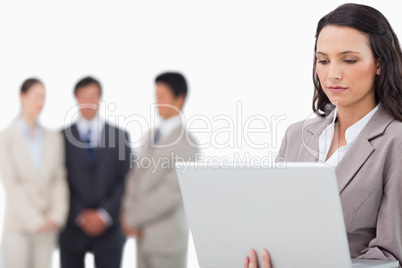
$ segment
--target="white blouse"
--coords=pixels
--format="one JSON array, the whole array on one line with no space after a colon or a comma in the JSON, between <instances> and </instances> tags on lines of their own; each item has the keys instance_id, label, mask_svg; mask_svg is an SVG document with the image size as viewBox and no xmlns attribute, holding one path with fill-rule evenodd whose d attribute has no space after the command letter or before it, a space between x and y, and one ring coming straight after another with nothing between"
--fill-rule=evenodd
<instances>
[{"instance_id":1,"label":"white blouse","mask_svg":"<svg viewBox=\"0 0 402 268\"><path fill-rule=\"evenodd\" d=\"M325 160L328 154L333 138L337 115L337 110L335 110L335 114L332 123L324 130L320 136L319 141L319 161L324 162L331 166L336 167L352 145L360 133L378 109L380 105L380 102L374 109L357 122L348 128L345 133L345 137L347 144L337 149L335 153L326 161Z\"/></svg>"}]
</instances>

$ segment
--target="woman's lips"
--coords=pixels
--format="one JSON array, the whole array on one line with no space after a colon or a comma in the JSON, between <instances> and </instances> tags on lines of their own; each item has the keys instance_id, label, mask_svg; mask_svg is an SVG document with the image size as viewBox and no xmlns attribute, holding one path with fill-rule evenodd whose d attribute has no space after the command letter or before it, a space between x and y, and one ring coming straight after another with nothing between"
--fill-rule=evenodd
<instances>
[{"instance_id":1,"label":"woman's lips","mask_svg":"<svg viewBox=\"0 0 402 268\"><path fill-rule=\"evenodd\" d=\"M339 93L344 91L348 88L347 87L335 86L330 86L326 87L329 88L327 89L333 93Z\"/></svg>"}]
</instances>

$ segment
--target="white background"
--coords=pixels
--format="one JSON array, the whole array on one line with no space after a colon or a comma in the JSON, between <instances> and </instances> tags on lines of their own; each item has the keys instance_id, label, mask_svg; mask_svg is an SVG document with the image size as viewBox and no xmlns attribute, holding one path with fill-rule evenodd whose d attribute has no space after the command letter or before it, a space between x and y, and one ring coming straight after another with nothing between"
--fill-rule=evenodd
<instances>
[{"instance_id":1,"label":"white background","mask_svg":"<svg viewBox=\"0 0 402 268\"><path fill-rule=\"evenodd\" d=\"M190 92L185 108L186 118L199 118L204 115L211 123L210 133L196 133L200 142L212 145L203 150L206 157L224 157L234 159L235 154L265 157L269 151L276 152L286 129L292 123L312 116L311 103L313 89L311 76L314 38L316 24L320 18L344 2L340 1L216 1L82 1L75 0L66 2L56 1L0 1L0 129L4 129L19 113L19 88L24 79L34 76L44 81L47 91L47 102L40 119L41 123L50 129L59 130L64 126L70 110L75 104L72 92L75 82L86 75L92 75L100 79L104 87L103 104L104 116L130 132L132 141L138 141L147 127L132 118L142 117L150 121L150 105L154 100L154 77L161 72L170 70L182 72L189 82ZM357 1L378 8L388 19L399 37L402 38L402 22L394 1ZM134 244L132 238L126 246L123 267L135 267ZM251 134L245 138L242 131L248 118L258 118L249 125L255 128L269 127L269 132ZM214 136L213 132L230 125L216 116L231 116L234 132ZM190 239L189 267L198 267L193 245ZM189 128L206 128L205 122L195 120ZM3 192L0 194L0 216L4 210ZM257 148L248 141L258 144L269 144L264 148ZM287 118L276 124L274 117ZM55 255L54 267L58 267L57 255ZM215 146L226 142L231 141L227 146ZM90 258L88 267L93 267ZM120 122L114 120L120 116Z\"/></svg>"}]
</instances>

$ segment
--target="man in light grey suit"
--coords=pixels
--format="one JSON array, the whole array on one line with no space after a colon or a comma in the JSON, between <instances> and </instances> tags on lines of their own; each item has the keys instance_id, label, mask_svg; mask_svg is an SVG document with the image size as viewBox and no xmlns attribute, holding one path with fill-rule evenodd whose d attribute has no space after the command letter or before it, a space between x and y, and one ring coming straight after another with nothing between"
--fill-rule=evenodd
<instances>
[{"instance_id":1,"label":"man in light grey suit","mask_svg":"<svg viewBox=\"0 0 402 268\"><path fill-rule=\"evenodd\" d=\"M174 164L177 161L195 162L197 150L194 140L186 130L180 116L187 93L187 85L183 76L178 73L163 73L156 78L156 96L159 113L163 120L157 130L150 130L146 141L127 178L125 195L123 201L122 223L124 232L128 235L135 235L137 239L137 268L179 268L186 267L186 260L188 241L188 231L182 199Z\"/></svg>"}]
</instances>

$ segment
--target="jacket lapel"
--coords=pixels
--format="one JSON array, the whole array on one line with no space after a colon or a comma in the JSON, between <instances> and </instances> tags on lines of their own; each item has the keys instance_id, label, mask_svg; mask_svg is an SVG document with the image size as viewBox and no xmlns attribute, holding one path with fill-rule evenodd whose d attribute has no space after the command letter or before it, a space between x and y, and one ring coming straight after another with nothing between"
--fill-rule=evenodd
<instances>
[{"instance_id":1,"label":"jacket lapel","mask_svg":"<svg viewBox=\"0 0 402 268\"><path fill-rule=\"evenodd\" d=\"M74 157L78 157L81 158L81 161L88 162L88 160L86 152L86 148L82 148L83 144L83 142L82 142L79 134L77 125L75 124L70 127L71 132L65 134L68 140L67 142L71 143L72 147L73 145L74 150L79 152L81 153L74 153ZM71 141L68 139L72 139ZM68 128L67 131L69 130Z\"/></svg>"},{"instance_id":2,"label":"jacket lapel","mask_svg":"<svg viewBox=\"0 0 402 268\"><path fill-rule=\"evenodd\" d=\"M305 162L317 162L319 159L319 142L320 136L325 129L330 125L333 120L334 115L334 111L329 115L324 120L316 121L306 126L303 125L302 130L303 128L302 135L302 142L301 146L304 148L300 148L299 152L298 161ZM309 121L305 121L306 124ZM306 150L309 153L305 153Z\"/></svg>"},{"instance_id":3,"label":"jacket lapel","mask_svg":"<svg viewBox=\"0 0 402 268\"><path fill-rule=\"evenodd\" d=\"M159 141L155 146L153 149L151 139L153 139L152 134L151 136L151 131L148 132L148 141L144 145L145 148L144 153L151 156L158 153L158 151L162 150L167 149L175 144L179 140L184 137L184 127L183 125L179 125L169 133L166 137L162 137Z\"/></svg>"},{"instance_id":4,"label":"jacket lapel","mask_svg":"<svg viewBox=\"0 0 402 268\"><path fill-rule=\"evenodd\" d=\"M169 133L169 135L161 139L160 143L158 144L163 145L164 145L168 147L172 146L184 137L184 127L183 125L179 125Z\"/></svg>"},{"instance_id":5,"label":"jacket lapel","mask_svg":"<svg viewBox=\"0 0 402 268\"><path fill-rule=\"evenodd\" d=\"M382 135L387 127L393 120L381 105L378 110L367 124L346 154L344 156L338 165L335 170L336 171L339 193L341 193L361 167L375 150L370 141ZM319 157L319 140L320 136L325 129L332 121L334 115L334 111L324 120L319 122L315 122L307 126L303 126L302 149L300 152L306 151L309 153L301 153L298 158L298 161L308 162L313 161L318 161Z\"/></svg>"},{"instance_id":6,"label":"jacket lapel","mask_svg":"<svg viewBox=\"0 0 402 268\"><path fill-rule=\"evenodd\" d=\"M382 135L389 124L394 120L390 117L382 106L380 106L378 111L375 113L371 119L363 129L358 137L350 148L344 156L336 168L336 172L338 184L339 192L340 194L352 179L357 172L376 149L369 143L374 139Z\"/></svg>"},{"instance_id":7,"label":"jacket lapel","mask_svg":"<svg viewBox=\"0 0 402 268\"><path fill-rule=\"evenodd\" d=\"M172 160L170 153L174 150L174 146L181 137L182 130L184 130L184 126L180 125L173 130L169 135L160 139L157 145L162 147L151 148L151 135L149 130L148 135L148 141L144 145L140 158L148 158L152 161L151 167L137 169L137 175L136 179L142 178L139 184L142 192L144 192L148 189L154 185L159 182L160 176L164 174L165 170L160 168L162 166L166 166L166 161ZM169 166L173 163L169 162ZM142 160L138 159L140 161Z\"/></svg>"},{"instance_id":8,"label":"jacket lapel","mask_svg":"<svg viewBox=\"0 0 402 268\"><path fill-rule=\"evenodd\" d=\"M339 193L341 193L357 172L369 157L373 153L374 149L368 140L362 137L358 137L339 163L335 170L337 179Z\"/></svg>"},{"instance_id":9,"label":"jacket lapel","mask_svg":"<svg viewBox=\"0 0 402 268\"><path fill-rule=\"evenodd\" d=\"M50 140L50 138L49 133L44 129L42 127L43 131L43 145L42 160L41 173L44 178L47 177L47 172L51 171L50 170L49 167L51 166L52 156L52 143L56 141Z\"/></svg>"},{"instance_id":10,"label":"jacket lapel","mask_svg":"<svg viewBox=\"0 0 402 268\"><path fill-rule=\"evenodd\" d=\"M111 130L107 124L105 122L105 124L99 138L98 146L94 148L95 152L94 153L94 158L93 160L94 164L99 164L97 163L101 162L102 158L104 155L105 149L110 148L118 147L119 145L120 144L115 144L116 140L116 137L110 137L109 135ZM114 135L115 135L119 134L115 132Z\"/></svg>"},{"instance_id":11,"label":"jacket lapel","mask_svg":"<svg viewBox=\"0 0 402 268\"><path fill-rule=\"evenodd\" d=\"M39 173L35 166L32 158L30 153L28 149L27 142L24 137L15 124L13 124L12 127L13 137L14 137L18 140L15 144L15 153L17 158L18 156L18 161L16 162L23 164L23 168L22 166L21 169L27 172L31 176L33 173L35 178L38 178L38 173Z\"/></svg>"}]
</instances>

